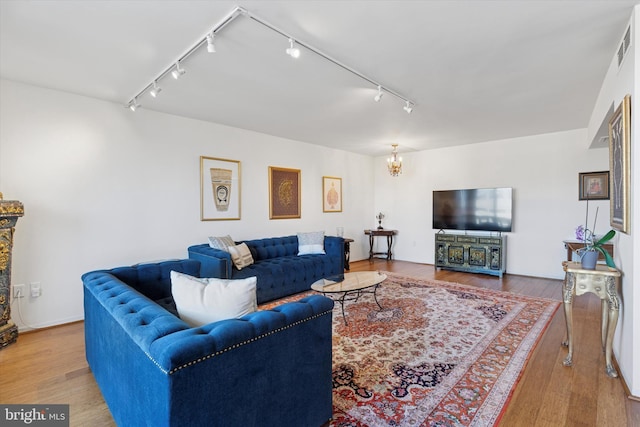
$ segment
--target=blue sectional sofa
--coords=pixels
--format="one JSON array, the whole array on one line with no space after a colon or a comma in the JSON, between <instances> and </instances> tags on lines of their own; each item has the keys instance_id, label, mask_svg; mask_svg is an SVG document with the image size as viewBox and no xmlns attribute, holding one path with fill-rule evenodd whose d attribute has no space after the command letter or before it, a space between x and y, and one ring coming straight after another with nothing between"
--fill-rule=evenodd
<instances>
[{"instance_id":1,"label":"blue sectional sofa","mask_svg":"<svg viewBox=\"0 0 640 427\"><path fill-rule=\"evenodd\" d=\"M298 255L298 239L297 235L243 241L248 246L254 259L253 264L239 270L235 267L230 254L223 250L213 248L206 244L195 245L188 248L189 258L200 261L202 266L201 277L213 277L227 279L235 279L256 276L258 285L257 296L257 303L259 304L296 293L309 290L312 283L322 278L344 273L344 241L343 237L329 236L324 236L324 248L325 254Z\"/></svg>"},{"instance_id":2,"label":"blue sectional sofa","mask_svg":"<svg viewBox=\"0 0 640 427\"><path fill-rule=\"evenodd\" d=\"M332 416L332 300L323 296L315 295L268 310L254 312L239 319L224 320L192 328L173 313L170 274L172 270L195 276L199 275L201 264L194 260L178 260L89 272L83 275L85 322L86 355L89 365L117 425L122 427L201 426L301 426L317 427L327 422Z\"/></svg>"}]
</instances>

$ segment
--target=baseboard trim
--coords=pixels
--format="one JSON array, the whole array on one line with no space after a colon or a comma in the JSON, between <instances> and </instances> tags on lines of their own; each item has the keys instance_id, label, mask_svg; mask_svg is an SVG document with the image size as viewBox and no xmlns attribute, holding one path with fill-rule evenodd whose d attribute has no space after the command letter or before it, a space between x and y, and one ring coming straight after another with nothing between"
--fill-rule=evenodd
<instances>
[{"instance_id":1,"label":"baseboard trim","mask_svg":"<svg viewBox=\"0 0 640 427\"><path fill-rule=\"evenodd\" d=\"M624 391L627 396L628 400L640 401L640 396L636 396L632 394L623 375L619 365L615 356L613 353L612 357L612 361L615 368L619 375L619 379L621 380Z\"/></svg>"},{"instance_id":2,"label":"baseboard trim","mask_svg":"<svg viewBox=\"0 0 640 427\"><path fill-rule=\"evenodd\" d=\"M19 335L34 332L40 331L57 327L65 325L84 321L84 316L77 316L53 322L40 325L32 325L32 327L28 327L23 325L18 325L18 329Z\"/></svg>"}]
</instances>

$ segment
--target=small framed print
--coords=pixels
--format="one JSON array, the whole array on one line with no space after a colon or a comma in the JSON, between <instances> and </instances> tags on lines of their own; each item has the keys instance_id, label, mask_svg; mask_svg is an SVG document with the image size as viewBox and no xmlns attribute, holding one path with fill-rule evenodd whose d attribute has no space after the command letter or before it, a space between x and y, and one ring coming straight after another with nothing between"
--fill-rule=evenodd
<instances>
[{"instance_id":1,"label":"small framed print","mask_svg":"<svg viewBox=\"0 0 640 427\"><path fill-rule=\"evenodd\" d=\"M610 198L609 193L609 171L604 171L600 172L595 172L579 173L579 200L607 200Z\"/></svg>"},{"instance_id":2,"label":"small framed print","mask_svg":"<svg viewBox=\"0 0 640 427\"><path fill-rule=\"evenodd\" d=\"M341 178L335 177L323 176L323 188L322 192L323 196L323 212L342 212L342 189Z\"/></svg>"},{"instance_id":3,"label":"small framed print","mask_svg":"<svg viewBox=\"0 0 640 427\"><path fill-rule=\"evenodd\" d=\"M240 161L225 159L201 156L200 161L201 215L201 221L226 220L239 220L241 216L241 192L240 171L241 173Z\"/></svg>"},{"instance_id":4,"label":"small framed print","mask_svg":"<svg viewBox=\"0 0 640 427\"><path fill-rule=\"evenodd\" d=\"M290 169L269 166L269 207L270 219L280 219L301 218L301 173L299 169Z\"/></svg>"}]
</instances>

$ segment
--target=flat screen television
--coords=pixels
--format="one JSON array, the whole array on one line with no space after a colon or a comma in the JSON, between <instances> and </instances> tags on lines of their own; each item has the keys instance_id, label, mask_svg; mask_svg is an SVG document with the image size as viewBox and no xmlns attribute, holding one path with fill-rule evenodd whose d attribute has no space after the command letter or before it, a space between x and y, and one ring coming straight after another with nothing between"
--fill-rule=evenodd
<instances>
[{"instance_id":1,"label":"flat screen television","mask_svg":"<svg viewBox=\"0 0 640 427\"><path fill-rule=\"evenodd\" d=\"M484 188L482 189L469 189L438 191L433 191L433 228L445 230L469 230L499 232L512 232L512 188Z\"/></svg>"}]
</instances>

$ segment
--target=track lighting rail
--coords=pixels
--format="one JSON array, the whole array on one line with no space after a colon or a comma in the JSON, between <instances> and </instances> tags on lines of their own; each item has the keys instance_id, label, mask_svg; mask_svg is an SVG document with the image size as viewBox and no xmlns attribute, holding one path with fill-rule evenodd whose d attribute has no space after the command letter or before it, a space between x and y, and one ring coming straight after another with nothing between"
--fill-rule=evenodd
<instances>
[{"instance_id":1,"label":"track lighting rail","mask_svg":"<svg viewBox=\"0 0 640 427\"><path fill-rule=\"evenodd\" d=\"M175 61L165 69L153 80L133 97L126 106L130 108L134 111L139 106L138 101L142 95L153 90L159 93L158 86L158 81L164 78L166 75L179 68L181 63L202 46L211 44L214 36L225 27L240 16L244 16L283 36L291 42L292 41L326 60L368 82L378 89L378 94L376 97L376 102L380 100L383 91L405 102L403 109L408 113L411 113L415 102L349 66L314 47L298 39L292 35L260 18L243 7L237 6L216 25ZM209 51L214 53L215 49Z\"/></svg>"}]
</instances>

